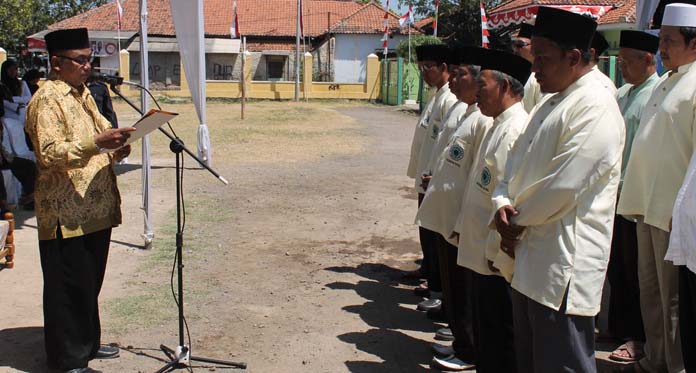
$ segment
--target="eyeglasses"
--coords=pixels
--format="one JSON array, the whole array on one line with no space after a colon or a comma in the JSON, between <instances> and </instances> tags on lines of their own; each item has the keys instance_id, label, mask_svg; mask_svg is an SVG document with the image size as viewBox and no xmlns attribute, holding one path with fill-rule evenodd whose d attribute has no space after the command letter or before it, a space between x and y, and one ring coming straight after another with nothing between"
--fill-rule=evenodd
<instances>
[{"instance_id":1,"label":"eyeglasses","mask_svg":"<svg viewBox=\"0 0 696 373\"><path fill-rule=\"evenodd\" d=\"M75 58L70 57L62 55L56 56L59 57L64 58L72 61L83 67L89 63L90 64L94 61L94 56L90 54L89 56L82 56Z\"/></svg>"},{"instance_id":2,"label":"eyeglasses","mask_svg":"<svg viewBox=\"0 0 696 373\"><path fill-rule=\"evenodd\" d=\"M520 40L519 40L512 43L512 46L516 48L523 48L531 44L531 43Z\"/></svg>"}]
</instances>

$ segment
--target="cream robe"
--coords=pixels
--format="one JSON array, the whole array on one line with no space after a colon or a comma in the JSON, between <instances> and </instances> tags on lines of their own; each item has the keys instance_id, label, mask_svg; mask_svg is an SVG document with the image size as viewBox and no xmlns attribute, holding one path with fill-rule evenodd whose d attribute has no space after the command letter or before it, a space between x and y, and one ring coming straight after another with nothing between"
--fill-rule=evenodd
<instances>
[{"instance_id":1,"label":"cream robe","mask_svg":"<svg viewBox=\"0 0 696 373\"><path fill-rule=\"evenodd\" d=\"M500 237L496 231L489 229L489 218L493 210L491 196L497 185L503 178L508 155L518 137L523 130L527 120L528 114L521 103L516 103L496 117L491 128L486 134L476 155L466 190L464 194L460 213L455 230L459 233L457 264L470 269L482 275L498 275L489 269L488 260L494 260L500 246Z\"/></svg>"},{"instance_id":2,"label":"cream robe","mask_svg":"<svg viewBox=\"0 0 696 373\"><path fill-rule=\"evenodd\" d=\"M524 89L524 93L522 101L525 110L530 113L536 104L541 101L544 94L542 94L540 86L535 77L535 73L532 73L525 84Z\"/></svg>"},{"instance_id":3,"label":"cream robe","mask_svg":"<svg viewBox=\"0 0 696 373\"><path fill-rule=\"evenodd\" d=\"M532 300L558 311L567 292L567 315L593 316L598 313L611 245L612 231L625 131L622 117L614 97L601 87L590 74L586 74L562 92L545 97L536 109L508 158L505 177L493 194L495 210L507 205L513 205L520 213L512 222L527 227L516 250L512 287Z\"/></svg>"},{"instance_id":4,"label":"cream robe","mask_svg":"<svg viewBox=\"0 0 696 373\"><path fill-rule=\"evenodd\" d=\"M418 170L418 158L425 134L427 132L428 124L434 108L438 101L442 100L442 97L445 92L449 92L449 86L447 82L444 86L437 90L431 95L419 119L415 128L410 153L410 158L406 176L419 180L421 175L417 174ZM433 92L432 88L430 92Z\"/></svg>"},{"instance_id":5,"label":"cream robe","mask_svg":"<svg viewBox=\"0 0 696 373\"><path fill-rule=\"evenodd\" d=\"M433 149L450 108L457 102L456 96L450 92L448 83L442 87L438 97L435 102L426 127L419 126L421 133L421 143L417 160L416 165L415 187L418 193L426 193L421 186L421 175L430 173L428 166Z\"/></svg>"},{"instance_id":6,"label":"cream robe","mask_svg":"<svg viewBox=\"0 0 696 373\"><path fill-rule=\"evenodd\" d=\"M451 235L461 206L462 196L466 187L472 162L481 141L492 122L491 118L483 115L476 104L467 107L456 131L450 136L447 144L440 153L433 169L433 176L421 205L416 216L416 224L438 233L447 239Z\"/></svg>"},{"instance_id":7,"label":"cream robe","mask_svg":"<svg viewBox=\"0 0 696 373\"><path fill-rule=\"evenodd\" d=\"M666 76L655 88L644 109L639 128L634 140L632 151L624 179L624 183L618 207L618 213L633 219L642 218L645 223L668 232L672 211L678 191L683 182L696 142L696 62L678 67L678 71Z\"/></svg>"},{"instance_id":8,"label":"cream robe","mask_svg":"<svg viewBox=\"0 0 696 373\"><path fill-rule=\"evenodd\" d=\"M600 84L603 87L613 96L615 97L617 93L617 89L614 82L606 75L595 65L590 72L590 75L594 77Z\"/></svg>"},{"instance_id":9,"label":"cream robe","mask_svg":"<svg viewBox=\"0 0 696 373\"><path fill-rule=\"evenodd\" d=\"M430 156L424 168L424 173L433 175L432 174L437 162L441 155L443 150L449 143L449 141L454 132L458 129L468 112L468 105L461 101L457 101L450 109L444 119L441 130L438 134L433 145Z\"/></svg>"}]
</instances>

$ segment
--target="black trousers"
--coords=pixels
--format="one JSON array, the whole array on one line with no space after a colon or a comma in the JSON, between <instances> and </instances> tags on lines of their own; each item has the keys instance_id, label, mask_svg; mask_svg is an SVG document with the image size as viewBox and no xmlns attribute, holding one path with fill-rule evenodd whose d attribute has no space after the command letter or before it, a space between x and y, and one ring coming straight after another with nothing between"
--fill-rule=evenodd
<instances>
[{"instance_id":1,"label":"black trousers","mask_svg":"<svg viewBox=\"0 0 696 373\"><path fill-rule=\"evenodd\" d=\"M39 246L44 282L43 302L45 346L49 368L65 370L87 367L88 361L94 357L99 348L101 335L98 302L98 298L103 282L108 255L111 229L104 230L73 238L63 238L58 228L58 238L51 240L39 240Z\"/></svg>"},{"instance_id":2,"label":"black trousers","mask_svg":"<svg viewBox=\"0 0 696 373\"><path fill-rule=\"evenodd\" d=\"M425 277L428 281L428 286L430 291L438 292L442 292L442 285L440 275L438 256L436 252L437 238L438 234L422 227L419 227L419 235L421 247L423 254L423 260L420 268L425 271ZM418 193L418 206L420 206L425 195Z\"/></svg>"},{"instance_id":3,"label":"black trousers","mask_svg":"<svg viewBox=\"0 0 696 373\"><path fill-rule=\"evenodd\" d=\"M478 358L475 370L479 373L496 373L500 372L513 373L517 372L517 365L515 351L512 300L511 299L511 287L503 277L482 275L472 271L474 294L474 332Z\"/></svg>"},{"instance_id":4,"label":"black trousers","mask_svg":"<svg viewBox=\"0 0 696 373\"><path fill-rule=\"evenodd\" d=\"M679 266L680 275L679 282L679 315L681 343L684 366L687 373L696 373L696 279L696 275L685 266Z\"/></svg>"},{"instance_id":5,"label":"black trousers","mask_svg":"<svg viewBox=\"0 0 696 373\"><path fill-rule=\"evenodd\" d=\"M640 293L638 279L638 253L636 227L636 223L629 221L618 215L615 218L610 259L607 275L611 289L609 307L609 331L613 337L622 341L633 340L645 342L643 322L640 309Z\"/></svg>"},{"instance_id":6,"label":"black trousers","mask_svg":"<svg viewBox=\"0 0 696 373\"><path fill-rule=\"evenodd\" d=\"M437 234L436 246L440 268L440 276L442 285L443 305L448 323L455 339L452 346L455 351L456 357L466 362L476 362L476 350L474 344L472 289L472 272L468 269L457 265L457 247L452 245L441 235Z\"/></svg>"},{"instance_id":7,"label":"black trousers","mask_svg":"<svg viewBox=\"0 0 696 373\"><path fill-rule=\"evenodd\" d=\"M558 312L539 303L513 289L512 294L514 329L515 351L518 369L519 373L541 373L560 372L597 373L595 355L594 331L595 323L594 317L571 315L566 314L567 293Z\"/></svg>"},{"instance_id":8,"label":"black trousers","mask_svg":"<svg viewBox=\"0 0 696 373\"><path fill-rule=\"evenodd\" d=\"M10 169L12 173L20 182L22 186L23 194L26 195L33 193L34 191L36 176L36 166L34 162L27 159L15 157L12 162L5 162L0 168L5 169ZM0 200L6 201L7 197L7 193L4 184L4 180L0 172Z\"/></svg>"}]
</instances>

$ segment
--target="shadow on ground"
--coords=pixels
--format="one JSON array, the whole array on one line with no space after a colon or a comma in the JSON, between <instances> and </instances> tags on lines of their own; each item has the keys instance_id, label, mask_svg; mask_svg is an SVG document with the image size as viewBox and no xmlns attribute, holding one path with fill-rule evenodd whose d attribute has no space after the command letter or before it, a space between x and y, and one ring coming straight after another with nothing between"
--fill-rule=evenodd
<instances>
[{"instance_id":1,"label":"shadow on ground","mask_svg":"<svg viewBox=\"0 0 696 373\"><path fill-rule=\"evenodd\" d=\"M20 328L11 328L0 330L0 367L7 367L26 372L49 372L45 362L46 359L44 347L43 327L22 327Z\"/></svg>"},{"instance_id":2,"label":"shadow on ground","mask_svg":"<svg viewBox=\"0 0 696 373\"><path fill-rule=\"evenodd\" d=\"M416 338L405 333L409 331L434 333L438 327L421 312L415 311L415 304L421 300L413 294L410 289L399 287L403 271L383 264L365 263L354 267L346 266L325 268L329 271L339 273L352 273L365 279L356 283L342 282L328 283L327 287L336 290L352 290L366 300L364 304L345 306L343 310L357 315L372 328L364 332L353 332L339 335L337 339L354 346L359 350L375 356L382 360L381 362L369 361L345 361L346 365L351 372L367 373L374 372L391 372L404 371L413 372L430 371L422 367L428 365L431 359L428 341Z\"/></svg>"}]
</instances>

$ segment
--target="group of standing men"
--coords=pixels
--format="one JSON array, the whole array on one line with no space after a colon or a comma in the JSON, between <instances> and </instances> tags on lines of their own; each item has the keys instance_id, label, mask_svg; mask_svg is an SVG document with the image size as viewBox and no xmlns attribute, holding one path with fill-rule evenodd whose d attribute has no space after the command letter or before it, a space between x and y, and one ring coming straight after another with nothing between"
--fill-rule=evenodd
<instances>
[{"instance_id":1,"label":"group of standing men","mask_svg":"<svg viewBox=\"0 0 696 373\"><path fill-rule=\"evenodd\" d=\"M418 307L432 312L440 308L450 327L437 333L454 340L452 346L433 344L433 366L446 370L465 370L475 366L478 372L595 372L595 316L599 313L606 272L612 287L611 324L615 336L627 342L612 354L619 360L635 361L635 370L653 372L696 372L696 209L696 181L696 97L696 4L667 4L658 35L628 30L621 32L619 59L626 85L617 90L595 64L608 45L596 31L597 23L585 16L549 7L540 7L534 26L525 25L512 46L515 53L471 47L450 49L443 45L427 45L416 48L423 80L435 90L416 126L408 171L419 193L417 219L424 259L417 274L427 279L427 286L415 289L431 296ZM658 49L667 72L661 77L655 72Z\"/></svg>"}]
</instances>

